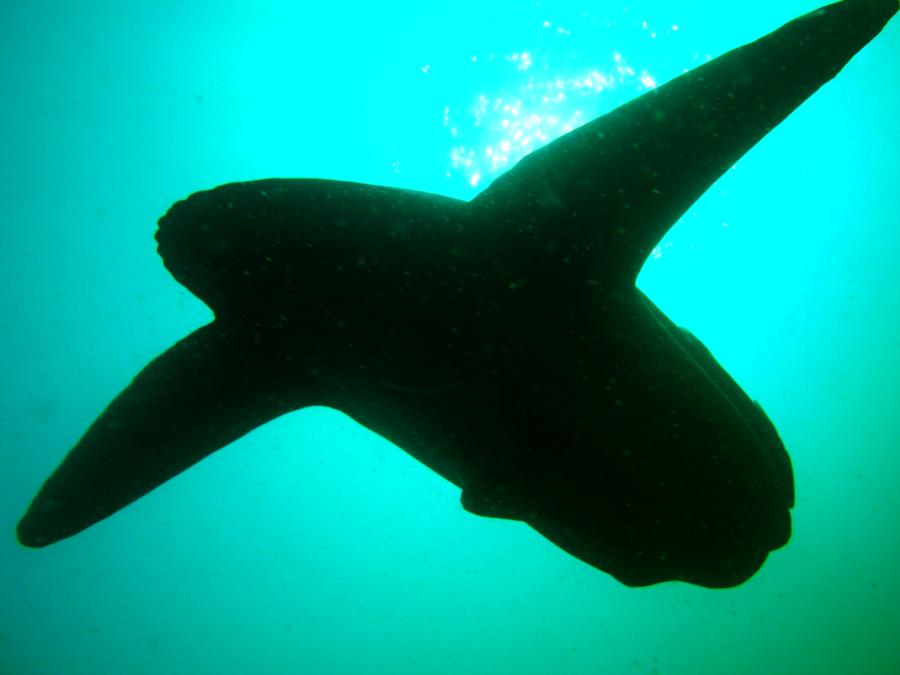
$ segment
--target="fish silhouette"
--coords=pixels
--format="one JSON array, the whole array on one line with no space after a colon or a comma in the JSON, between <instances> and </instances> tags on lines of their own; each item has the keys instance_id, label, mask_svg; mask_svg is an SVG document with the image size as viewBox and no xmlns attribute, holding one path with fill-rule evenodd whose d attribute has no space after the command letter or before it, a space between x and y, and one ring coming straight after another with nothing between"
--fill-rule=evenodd
<instances>
[{"instance_id":1,"label":"fish silhouette","mask_svg":"<svg viewBox=\"0 0 900 675\"><path fill-rule=\"evenodd\" d=\"M693 335L675 325L634 285L640 268L661 237L698 198L750 148L844 66L897 13L898 0L846 0L807 14L764 37L684 74L532 153L469 202L408 190L318 179L272 179L224 185L177 202L159 222L158 250L170 274L214 310L215 318L154 359L102 413L41 488L16 530L21 544L38 548L72 535L116 512L211 453L279 415L313 404L339 409L462 488L462 507L475 514L523 521L570 554L634 587L675 579L709 587L730 587L746 581L790 537L793 482L790 460L772 422Z\"/></svg>"}]
</instances>

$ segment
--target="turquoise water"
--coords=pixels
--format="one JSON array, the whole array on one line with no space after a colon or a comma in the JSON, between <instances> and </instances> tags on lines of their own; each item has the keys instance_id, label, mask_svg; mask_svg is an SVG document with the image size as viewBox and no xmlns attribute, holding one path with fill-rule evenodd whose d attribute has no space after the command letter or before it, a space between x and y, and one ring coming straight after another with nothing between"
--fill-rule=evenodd
<instances>
[{"instance_id":1,"label":"turquoise water","mask_svg":"<svg viewBox=\"0 0 900 675\"><path fill-rule=\"evenodd\" d=\"M188 193L229 181L272 176L313 176L387 184L469 198L530 148L816 6L794 0L731 6L717 3L454 2L306 6L275 2L131 2L126 4L34 0L0 8L0 87L2 98L0 204L3 226L2 391L0 514L0 671L3 675L372 673L661 674L900 673L900 478L900 291L895 258L900 247L900 18L895 21L841 73L720 180L667 236L641 274L640 285L671 317L697 334L774 420L794 460L798 493L793 540L742 587L718 592L675 583L631 590L562 552L521 523L478 518L460 509L458 489L334 410L310 409L288 415L245 437L101 524L45 550L26 550L14 542L13 527L38 486L103 407L150 358L211 317L207 309L170 278L155 254L155 218Z\"/></svg>"}]
</instances>

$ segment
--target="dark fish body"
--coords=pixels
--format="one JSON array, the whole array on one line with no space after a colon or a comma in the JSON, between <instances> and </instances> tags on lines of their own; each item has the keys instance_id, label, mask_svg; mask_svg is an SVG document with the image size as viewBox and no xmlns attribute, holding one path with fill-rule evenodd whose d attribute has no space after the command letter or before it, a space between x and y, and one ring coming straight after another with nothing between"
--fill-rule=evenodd
<instances>
[{"instance_id":1,"label":"dark fish body","mask_svg":"<svg viewBox=\"0 0 900 675\"><path fill-rule=\"evenodd\" d=\"M897 10L897 0L847 0L812 13L749 45L739 48L585 125L530 155L469 203L414 191L324 180L274 179L225 185L178 202L159 222L159 252L172 275L211 307L216 318L150 363L101 415L45 484L17 528L24 545L45 546L101 520L218 449L276 416L309 405L331 405L387 438L461 488L463 507L476 514L521 520L578 558L635 587L674 579L717 588L740 584L759 569L769 552L788 543L794 494L790 460L771 421L694 336L673 324L635 285L636 274L658 240L722 173L825 82L877 33Z\"/></svg>"}]
</instances>

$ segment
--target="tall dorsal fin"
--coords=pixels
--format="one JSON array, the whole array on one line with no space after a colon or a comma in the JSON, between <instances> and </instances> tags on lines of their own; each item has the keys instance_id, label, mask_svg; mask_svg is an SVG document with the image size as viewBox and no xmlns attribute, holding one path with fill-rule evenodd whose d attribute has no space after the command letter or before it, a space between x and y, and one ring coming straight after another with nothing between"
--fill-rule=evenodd
<instances>
[{"instance_id":1,"label":"tall dorsal fin","mask_svg":"<svg viewBox=\"0 0 900 675\"><path fill-rule=\"evenodd\" d=\"M552 222L555 237L568 247L571 258L581 255L588 274L597 275L599 270L631 285L654 246L699 197L744 154L844 66L882 27L897 10L897 0L847 0L812 12L789 23L777 31L699 67L585 125L527 156L474 199L474 204L501 211L521 226ZM547 235L536 231L535 238Z\"/></svg>"}]
</instances>

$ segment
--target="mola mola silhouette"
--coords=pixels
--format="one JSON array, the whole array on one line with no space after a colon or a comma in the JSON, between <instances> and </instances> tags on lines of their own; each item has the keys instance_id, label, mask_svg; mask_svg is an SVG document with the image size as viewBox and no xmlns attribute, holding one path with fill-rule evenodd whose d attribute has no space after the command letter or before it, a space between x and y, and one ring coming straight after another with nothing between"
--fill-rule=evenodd
<instances>
[{"instance_id":1,"label":"mola mola silhouette","mask_svg":"<svg viewBox=\"0 0 900 675\"><path fill-rule=\"evenodd\" d=\"M175 205L159 222L158 251L172 275L213 309L215 318L153 360L103 412L44 484L17 528L21 544L38 548L72 535L129 504L216 450L281 414L310 405L332 406L391 441L462 489L462 506L475 514L523 521L569 553L634 587L675 579L710 587L729 587L746 581L789 536L794 484L789 459L772 423L695 337L675 325L634 285L639 270L658 240L703 193L750 148L844 66L897 13L898 0L845 0L807 15L683 75L531 153L470 202L411 191L325 180L264 180L231 184L200 192Z\"/></svg>"}]
</instances>

